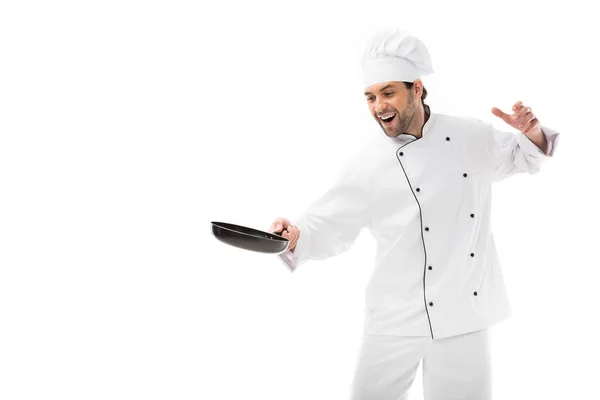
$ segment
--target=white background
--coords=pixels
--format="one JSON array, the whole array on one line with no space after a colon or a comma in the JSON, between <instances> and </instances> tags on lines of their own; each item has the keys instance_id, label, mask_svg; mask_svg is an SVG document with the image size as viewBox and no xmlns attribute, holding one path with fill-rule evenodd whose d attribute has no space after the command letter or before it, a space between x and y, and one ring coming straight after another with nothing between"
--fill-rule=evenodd
<instances>
[{"instance_id":1,"label":"white background","mask_svg":"<svg viewBox=\"0 0 600 400\"><path fill-rule=\"evenodd\" d=\"M541 122L563 133L555 156L537 176L516 176L495 186L493 223L514 317L493 327L494 399L529 399L598 398L598 222L598 129L596 124L598 83L597 15L582 1L550 3L521 1L483 2L322 1L273 2L238 0L234 2L151 1L53 2L7 1L0 6L0 399L347 399L362 328L363 291L373 268L374 242L366 230L349 252L326 261L311 261L291 274L276 257L227 247L211 236L210 221L227 221L267 230L274 218L297 216L326 189L348 151L377 130L362 95L359 62L364 43L380 27L399 27L418 35L428 47L437 73L424 80L433 112L476 117L511 130L489 111L494 105L508 112L517 99L531 106ZM422 398L420 370L411 390L411 399Z\"/></svg>"}]
</instances>

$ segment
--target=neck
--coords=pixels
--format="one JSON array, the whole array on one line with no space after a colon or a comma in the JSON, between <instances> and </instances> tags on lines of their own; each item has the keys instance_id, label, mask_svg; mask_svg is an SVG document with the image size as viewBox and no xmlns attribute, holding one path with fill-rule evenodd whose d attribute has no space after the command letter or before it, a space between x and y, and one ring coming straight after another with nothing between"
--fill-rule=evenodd
<instances>
[{"instance_id":1,"label":"neck","mask_svg":"<svg viewBox=\"0 0 600 400\"><path fill-rule=\"evenodd\" d=\"M424 105L419 101L415 111L415 114L407 132L408 133L418 138L422 138L422 133L423 127L425 123L429 117L429 113L428 106Z\"/></svg>"}]
</instances>

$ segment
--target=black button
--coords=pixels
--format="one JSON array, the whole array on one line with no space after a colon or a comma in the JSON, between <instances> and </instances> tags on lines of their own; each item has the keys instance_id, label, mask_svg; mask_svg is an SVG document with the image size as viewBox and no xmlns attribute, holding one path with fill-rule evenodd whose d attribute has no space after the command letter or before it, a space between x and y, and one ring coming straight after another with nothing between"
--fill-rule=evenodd
<instances>
[{"instance_id":1,"label":"black button","mask_svg":"<svg viewBox=\"0 0 600 400\"><path fill-rule=\"evenodd\" d=\"M429 266L428 269L431 270L432 270L432 266Z\"/></svg>"},{"instance_id":2,"label":"black button","mask_svg":"<svg viewBox=\"0 0 600 400\"><path fill-rule=\"evenodd\" d=\"M463 176L466 177L467 177L467 173L464 173Z\"/></svg>"},{"instance_id":3,"label":"black button","mask_svg":"<svg viewBox=\"0 0 600 400\"><path fill-rule=\"evenodd\" d=\"M433 302L430 302L429 305L432 306L433 306Z\"/></svg>"},{"instance_id":4,"label":"black button","mask_svg":"<svg viewBox=\"0 0 600 400\"><path fill-rule=\"evenodd\" d=\"M416 188L416 191L419 192L420 192L420 188Z\"/></svg>"},{"instance_id":5,"label":"black button","mask_svg":"<svg viewBox=\"0 0 600 400\"><path fill-rule=\"evenodd\" d=\"M469 215L473 218L474 218L474 214Z\"/></svg>"},{"instance_id":6,"label":"black button","mask_svg":"<svg viewBox=\"0 0 600 400\"><path fill-rule=\"evenodd\" d=\"M445 138L447 139L445 140L450 141L450 138L448 137Z\"/></svg>"},{"instance_id":7,"label":"black button","mask_svg":"<svg viewBox=\"0 0 600 400\"><path fill-rule=\"evenodd\" d=\"M403 156L403 152L398 153L401 155L399 156Z\"/></svg>"},{"instance_id":8,"label":"black button","mask_svg":"<svg viewBox=\"0 0 600 400\"><path fill-rule=\"evenodd\" d=\"M477 292L474 292L474 295L477 296Z\"/></svg>"},{"instance_id":9,"label":"black button","mask_svg":"<svg viewBox=\"0 0 600 400\"><path fill-rule=\"evenodd\" d=\"M470 256L473 257L474 257L474 253L471 253Z\"/></svg>"},{"instance_id":10,"label":"black button","mask_svg":"<svg viewBox=\"0 0 600 400\"><path fill-rule=\"evenodd\" d=\"M425 227L425 231L429 231L429 228L427 227Z\"/></svg>"}]
</instances>

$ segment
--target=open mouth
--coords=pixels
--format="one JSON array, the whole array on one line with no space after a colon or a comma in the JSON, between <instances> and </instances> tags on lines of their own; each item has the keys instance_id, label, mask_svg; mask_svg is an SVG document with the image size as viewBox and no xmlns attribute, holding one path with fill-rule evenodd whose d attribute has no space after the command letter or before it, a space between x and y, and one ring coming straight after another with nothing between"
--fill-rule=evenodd
<instances>
[{"instance_id":1,"label":"open mouth","mask_svg":"<svg viewBox=\"0 0 600 400\"><path fill-rule=\"evenodd\" d=\"M390 125L391 125L392 121L395 119L396 115L395 113L391 114L390 114L379 117L383 124L387 126Z\"/></svg>"}]
</instances>

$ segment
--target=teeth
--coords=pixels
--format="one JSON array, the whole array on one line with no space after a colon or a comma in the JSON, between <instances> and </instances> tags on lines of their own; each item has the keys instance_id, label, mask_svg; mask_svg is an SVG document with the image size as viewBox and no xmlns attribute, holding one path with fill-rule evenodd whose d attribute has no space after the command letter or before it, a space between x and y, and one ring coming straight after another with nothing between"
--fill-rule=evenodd
<instances>
[{"instance_id":1,"label":"teeth","mask_svg":"<svg viewBox=\"0 0 600 400\"><path fill-rule=\"evenodd\" d=\"M386 121L393 117L396 114L392 114L382 117L380 117L381 119Z\"/></svg>"}]
</instances>

